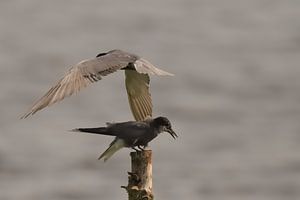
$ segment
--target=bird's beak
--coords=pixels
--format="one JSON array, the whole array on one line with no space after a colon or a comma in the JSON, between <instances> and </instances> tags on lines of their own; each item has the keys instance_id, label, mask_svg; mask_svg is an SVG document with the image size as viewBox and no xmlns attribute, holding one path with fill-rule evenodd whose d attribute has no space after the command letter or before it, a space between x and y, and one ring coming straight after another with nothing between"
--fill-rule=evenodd
<instances>
[{"instance_id":1,"label":"bird's beak","mask_svg":"<svg viewBox=\"0 0 300 200\"><path fill-rule=\"evenodd\" d=\"M171 136L175 139L179 136L170 128L165 130L169 133L170 133Z\"/></svg>"}]
</instances>

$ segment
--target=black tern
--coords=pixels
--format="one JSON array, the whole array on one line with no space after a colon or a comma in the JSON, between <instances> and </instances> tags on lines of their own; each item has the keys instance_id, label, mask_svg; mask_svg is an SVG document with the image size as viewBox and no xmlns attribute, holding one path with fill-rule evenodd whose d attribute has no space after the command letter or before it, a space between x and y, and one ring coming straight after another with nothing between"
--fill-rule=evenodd
<instances>
[{"instance_id":1,"label":"black tern","mask_svg":"<svg viewBox=\"0 0 300 200\"><path fill-rule=\"evenodd\" d=\"M149 90L149 84L150 80L149 75L174 75L170 73L157 68L148 61L136 55L120 50L113 50L105 53L100 53L94 58L82 61L70 68L66 75L31 107L21 118L26 118L31 115L44 108L62 100L66 97L78 92L90 84L102 79L102 77L121 69L125 70L125 83L130 107L135 120L140 121L152 116L152 102Z\"/></svg>"},{"instance_id":2,"label":"black tern","mask_svg":"<svg viewBox=\"0 0 300 200\"><path fill-rule=\"evenodd\" d=\"M156 137L162 132L168 132L175 140L178 136L172 129L170 121L165 117L158 117L153 119L148 118L143 121L132 121L117 123L107 123L107 127L89 128L80 128L74 129L71 131L80 132L84 132L103 135L116 136L112 142L107 150L103 153L101 155L98 159L103 159L105 161L111 157L114 153L124 147L131 148L137 150L142 150L147 147L148 143Z\"/></svg>"}]
</instances>

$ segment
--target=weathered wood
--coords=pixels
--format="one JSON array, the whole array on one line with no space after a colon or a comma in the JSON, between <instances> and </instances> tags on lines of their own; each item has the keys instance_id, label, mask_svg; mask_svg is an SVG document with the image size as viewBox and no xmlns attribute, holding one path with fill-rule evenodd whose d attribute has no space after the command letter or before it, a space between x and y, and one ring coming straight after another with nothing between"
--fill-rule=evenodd
<instances>
[{"instance_id":1,"label":"weathered wood","mask_svg":"<svg viewBox=\"0 0 300 200\"><path fill-rule=\"evenodd\" d=\"M131 200L153 200L152 185L152 151L150 150L143 150L145 151L136 152L132 152L130 153L131 159L131 172L128 172L128 184L127 186L123 186L121 187L126 189L128 193L128 199Z\"/></svg>"}]
</instances>

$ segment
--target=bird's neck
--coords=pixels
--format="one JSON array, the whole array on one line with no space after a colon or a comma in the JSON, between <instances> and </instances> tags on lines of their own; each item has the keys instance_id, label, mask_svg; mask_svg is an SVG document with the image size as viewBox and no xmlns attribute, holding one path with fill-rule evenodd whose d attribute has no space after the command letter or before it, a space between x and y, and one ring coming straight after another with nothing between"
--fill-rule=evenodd
<instances>
[{"instance_id":1,"label":"bird's neck","mask_svg":"<svg viewBox=\"0 0 300 200\"><path fill-rule=\"evenodd\" d=\"M156 135L157 135L163 132L163 128L164 127L160 126L155 120L151 122L151 128L152 126Z\"/></svg>"}]
</instances>

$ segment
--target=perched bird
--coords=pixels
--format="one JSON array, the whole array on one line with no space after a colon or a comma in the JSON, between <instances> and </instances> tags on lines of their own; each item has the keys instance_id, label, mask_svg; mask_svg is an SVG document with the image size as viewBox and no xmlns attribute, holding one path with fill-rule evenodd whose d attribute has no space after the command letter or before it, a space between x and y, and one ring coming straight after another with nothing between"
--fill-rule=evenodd
<instances>
[{"instance_id":1,"label":"perched bird","mask_svg":"<svg viewBox=\"0 0 300 200\"><path fill-rule=\"evenodd\" d=\"M133 115L136 120L140 121L152 116L152 102L149 90L149 81L150 83L149 75L174 75L172 74L157 68L146 60L136 55L120 50L113 50L105 53L100 53L95 58L82 61L70 68L66 75L31 107L21 118L25 118L36 113L38 111L44 108L62 100L66 97L76 93L90 84L102 79L102 77L121 69L125 71L125 81L128 97L129 104Z\"/></svg>"},{"instance_id":2,"label":"perched bird","mask_svg":"<svg viewBox=\"0 0 300 200\"><path fill-rule=\"evenodd\" d=\"M112 142L109 147L99 158L105 161L111 157L115 152L124 147L132 148L138 151L137 146L141 151L146 147L151 140L158 136L158 134L165 131L171 133L169 134L176 140L177 135L172 129L170 121L165 117L156 117L158 118L151 119L149 118L143 121L131 121L119 123L107 123L107 127L89 128L80 128L74 129L71 131L80 132L84 132L103 135L116 136Z\"/></svg>"}]
</instances>

